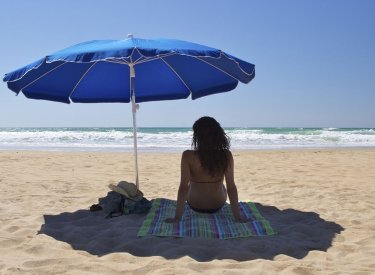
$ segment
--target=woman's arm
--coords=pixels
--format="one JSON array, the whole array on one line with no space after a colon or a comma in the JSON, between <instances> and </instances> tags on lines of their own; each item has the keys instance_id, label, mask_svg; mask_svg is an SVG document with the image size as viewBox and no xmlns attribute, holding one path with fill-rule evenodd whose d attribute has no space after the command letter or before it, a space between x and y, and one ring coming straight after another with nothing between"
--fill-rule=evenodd
<instances>
[{"instance_id":1,"label":"woman's arm","mask_svg":"<svg viewBox=\"0 0 375 275\"><path fill-rule=\"evenodd\" d=\"M229 163L227 169L225 173L225 178L227 189L228 196L230 201L231 209L234 217L237 222L244 222L247 220L243 218L242 219L240 212L238 202L238 195L237 188L234 181L234 162L233 157L230 151L228 151L228 155L227 153Z\"/></svg>"},{"instance_id":2,"label":"woman's arm","mask_svg":"<svg viewBox=\"0 0 375 275\"><path fill-rule=\"evenodd\" d=\"M184 151L182 155L181 162L181 174L180 185L178 190L177 201L177 205L175 215L175 217L166 219L165 222L170 223L172 223L180 221L182 217L184 208L185 202L187 199L188 192L189 188L190 176L190 169L188 159L188 151Z\"/></svg>"}]
</instances>

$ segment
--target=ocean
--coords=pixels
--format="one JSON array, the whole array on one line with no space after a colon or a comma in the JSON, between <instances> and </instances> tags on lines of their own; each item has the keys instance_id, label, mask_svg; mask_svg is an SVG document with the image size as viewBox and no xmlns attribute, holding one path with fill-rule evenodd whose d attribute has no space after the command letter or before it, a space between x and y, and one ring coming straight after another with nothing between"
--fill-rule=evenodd
<instances>
[{"instance_id":1,"label":"ocean","mask_svg":"<svg viewBox=\"0 0 375 275\"><path fill-rule=\"evenodd\" d=\"M77 128L68 128L60 127L58 128L0 128L0 150L35 150L58 151L133 151L133 143L132 128ZM232 150L284 149L305 148L332 148L365 147L375 147L375 128L370 128L224 128L231 141ZM143 152L180 152L191 147L192 132L191 128L158 128L138 128L138 151Z\"/></svg>"}]
</instances>

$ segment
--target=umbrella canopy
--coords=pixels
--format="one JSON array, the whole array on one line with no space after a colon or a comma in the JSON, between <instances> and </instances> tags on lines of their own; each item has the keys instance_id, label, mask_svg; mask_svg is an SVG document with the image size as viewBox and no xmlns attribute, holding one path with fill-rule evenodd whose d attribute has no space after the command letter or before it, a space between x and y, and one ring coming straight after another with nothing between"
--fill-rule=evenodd
<instances>
[{"instance_id":1,"label":"umbrella canopy","mask_svg":"<svg viewBox=\"0 0 375 275\"><path fill-rule=\"evenodd\" d=\"M255 66L220 50L194 43L179 40L165 39L150 40L134 38L130 35L126 40L100 40L85 42L72 46L40 59L28 65L6 74L2 80L7 83L9 89L17 94L21 92L28 98L55 101L66 103L74 102L89 103L116 102L133 102L133 118L136 182L138 187L138 173L136 127L135 113L137 108L136 103L152 101L182 99L190 96L194 99L213 94L233 90L239 82L248 83L255 77Z\"/></svg>"}]
</instances>

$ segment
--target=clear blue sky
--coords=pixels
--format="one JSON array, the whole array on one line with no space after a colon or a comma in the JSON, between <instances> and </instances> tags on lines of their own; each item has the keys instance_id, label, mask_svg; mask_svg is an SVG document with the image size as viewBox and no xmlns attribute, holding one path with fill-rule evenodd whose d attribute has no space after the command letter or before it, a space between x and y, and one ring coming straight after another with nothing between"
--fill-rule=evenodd
<instances>
[{"instance_id":1,"label":"clear blue sky","mask_svg":"<svg viewBox=\"0 0 375 275\"><path fill-rule=\"evenodd\" d=\"M256 77L249 85L239 84L236 90L227 93L215 95L193 101L189 99L176 101L143 103L138 114L138 126L191 126L195 119L203 115L215 116L224 126L270 127L375 127L375 0L348 1L342 0L319 1L283 0L203 1L199 0L181 1L161 1L85 0L69 1L13 0L1 1L0 20L1 35L0 52L0 71L1 75L68 46L89 40L104 39L124 39L129 32L140 38L172 38L190 41L221 49L244 60L256 64ZM0 127L31 126L131 126L131 110L129 104L67 104L27 99L21 94L17 97L2 83L0 87Z\"/></svg>"}]
</instances>

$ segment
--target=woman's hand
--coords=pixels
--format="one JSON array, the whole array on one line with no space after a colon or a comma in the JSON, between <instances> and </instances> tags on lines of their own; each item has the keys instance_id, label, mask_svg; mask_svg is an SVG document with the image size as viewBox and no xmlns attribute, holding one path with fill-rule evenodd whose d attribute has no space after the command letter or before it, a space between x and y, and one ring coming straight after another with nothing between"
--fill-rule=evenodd
<instances>
[{"instance_id":1,"label":"woman's hand","mask_svg":"<svg viewBox=\"0 0 375 275\"><path fill-rule=\"evenodd\" d=\"M167 223L176 223L180 222L180 220L175 218L167 218L167 220L166 218L164 222Z\"/></svg>"}]
</instances>

